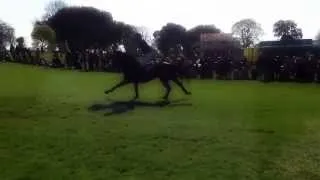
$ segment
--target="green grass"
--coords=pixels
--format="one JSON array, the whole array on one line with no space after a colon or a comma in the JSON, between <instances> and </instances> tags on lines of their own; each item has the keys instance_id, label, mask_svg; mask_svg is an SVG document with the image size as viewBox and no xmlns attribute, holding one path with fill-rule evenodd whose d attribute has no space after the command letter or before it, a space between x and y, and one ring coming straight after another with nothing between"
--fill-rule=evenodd
<instances>
[{"instance_id":1,"label":"green grass","mask_svg":"<svg viewBox=\"0 0 320 180\"><path fill-rule=\"evenodd\" d=\"M89 107L95 104L106 104L110 103L103 93L104 89L114 84L119 77L115 74L99 73L83 73L11 64L0 64L0 180L22 179L26 180L59 179L140 179L152 180L163 179L180 179L184 180L223 179L237 180L242 179L258 179L273 180L282 179L293 180L320 179L320 88L314 84L303 84L275 83L265 84L257 82L235 81L192 81L186 85L193 91L193 97L185 97L175 86L172 99L188 98L182 103L192 103L192 106L138 107L128 112L111 116L104 116L105 111L88 111ZM141 100L150 102L159 100L162 89L157 81L143 86L141 92ZM114 100L125 100L133 96L130 87L126 87L108 96Z\"/></svg>"}]
</instances>

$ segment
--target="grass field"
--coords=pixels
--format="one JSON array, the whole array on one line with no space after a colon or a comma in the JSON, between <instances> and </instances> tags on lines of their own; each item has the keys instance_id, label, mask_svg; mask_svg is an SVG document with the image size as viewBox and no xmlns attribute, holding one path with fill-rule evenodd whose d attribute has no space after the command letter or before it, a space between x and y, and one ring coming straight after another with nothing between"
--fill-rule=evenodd
<instances>
[{"instance_id":1,"label":"grass field","mask_svg":"<svg viewBox=\"0 0 320 180\"><path fill-rule=\"evenodd\" d=\"M141 90L141 103L134 106L128 106L111 102L129 100L133 95L128 86L107 97L102 91L114 84L119 77L115 74L75 72L12 64L0 64L0 180L17 179L21 180L94 179L108 180L123 179L155 180L160 179L179 179L186 180L223 179L238 180L242 179L289 180L320 180L320 86L313 84L264 83L240 81L192 81L186 85L193 93L192 97L186 97L174 86L173 104L161 108L151 103L158 101L163 90L156 81L143 86ZM114 114L109 116L109 110L115 110ZM89 107L95 107L94 111Z\"/></svg>"}]
</instances>

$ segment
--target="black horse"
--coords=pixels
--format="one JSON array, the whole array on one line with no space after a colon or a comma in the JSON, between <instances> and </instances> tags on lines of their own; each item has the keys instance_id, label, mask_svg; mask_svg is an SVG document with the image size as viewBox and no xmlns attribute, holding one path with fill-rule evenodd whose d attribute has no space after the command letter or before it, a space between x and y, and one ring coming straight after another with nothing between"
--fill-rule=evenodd
<instances>
[{"instance_id":1,"label":"black horse","mask_svg":"<svg viewBox=\"0 0 320 180\"><path fill-rule=\"evenodd\" d=\"M163 99L168 100L169 95L171 91L170 81L175 82L183 91L187 96L192 94L185 88L183 84L179 79L181 77L186 77L186 72L178 66L173 64L163 63L151 64L149 68L145 67L134 57L120 51L115 51L111 57L114 66L120 69L123 74L123 80L110 89L105 91L105 94L108 94L125 85L133 83L135 91L135 95L134 99L139 98L139 83L146 83L158 78L159 78L162 84L166 88L166 92Z\"/></svg>"}]
</instances>

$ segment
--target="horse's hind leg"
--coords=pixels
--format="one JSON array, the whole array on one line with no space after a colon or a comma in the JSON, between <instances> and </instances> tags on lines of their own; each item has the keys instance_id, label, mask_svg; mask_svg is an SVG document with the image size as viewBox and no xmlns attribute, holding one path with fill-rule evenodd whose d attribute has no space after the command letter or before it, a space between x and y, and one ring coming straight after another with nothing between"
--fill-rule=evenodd
<instances>
[{"instance_id":1,"label":"horse's hind leg","mask_svg":"<svg viewBox=\"0 0 320 180\"><path fill-rule=\"evenodd\" d=\"M182 82L177 79L173 79L173 83L174 82L183 90L185 94L190 95L191 95L191 91L190 93L184 86Z\"/></svg>"},{"instance_id":2,"label":"horse's hind leg","mask_svg":"<svg viewBox=\"0 0 320 180\"><path fill-rule=\"evenodd\" d=\"M122 81L110 89L105 91L105 94L108 94L123 86L128 84L128 82L124 80Z\"/></svg>"},{"instance_id":3,"label":"horse's hind leg","mask_svg":"<svg viewBox=\"0 0 320 180\"><path fill-rule=\"evenodd\" d=\"M166 88L166 93L164 97L163 98L163 99L168 100L169 95L171 91L171 87L168 80L161 80L162 85Z\"/></svg>"}]
</instances>

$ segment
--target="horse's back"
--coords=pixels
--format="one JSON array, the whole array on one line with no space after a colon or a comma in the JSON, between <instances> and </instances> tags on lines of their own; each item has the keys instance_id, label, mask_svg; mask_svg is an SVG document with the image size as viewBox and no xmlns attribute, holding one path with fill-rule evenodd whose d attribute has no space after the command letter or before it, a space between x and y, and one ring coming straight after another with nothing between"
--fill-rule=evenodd
<instances>
[{"instance_id":1,"label":"horse's back","mask_svg":"<svg viewBox=\"0 0 320 180\"><path fill-rule=\"evenodd\" d=\"M143 83L144 82L148 82L156 78L155 73L154 67L137 66L135 67L134 67L130 70L125 71L124 73L124 77L127 81L132 82L139 82Z\"/></svg>"}]
</instances>

